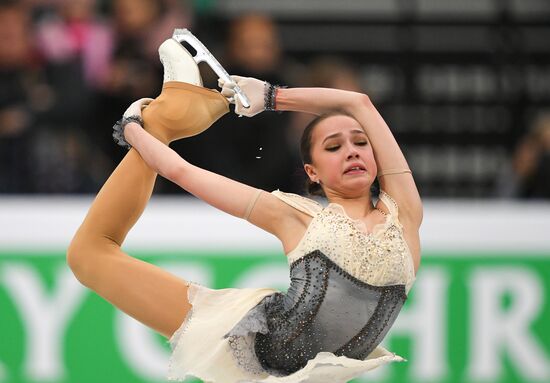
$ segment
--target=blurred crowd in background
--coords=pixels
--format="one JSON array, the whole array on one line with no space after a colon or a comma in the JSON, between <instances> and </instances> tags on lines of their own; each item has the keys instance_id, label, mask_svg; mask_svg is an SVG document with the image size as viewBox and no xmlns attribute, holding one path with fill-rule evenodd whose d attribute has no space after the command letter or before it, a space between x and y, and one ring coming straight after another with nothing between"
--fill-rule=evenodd
<instances>
[{"instance_id":1,"label":"blurred crowd in background","mask_svg":"<svg viewBox=\"0 0 550 383\"><path fill-rule=\"evenodd\" d=\"M277 84L332 87L364 92L370 91L350 58L332 54L315 57L305 62L299 62L286 53L276 20L266 15L250 13L233 17L225 24L209 23L207 10L201 9L200 2L177 0L0 0L0 193L96 193L126 152L112 142L111 127L131 102L142 97L154 97L160 93L163 74L157 51L158 46L171 35L174 28L188 28L209 47L229 73L256 77ZM191 163L266 190L280 189L302 194L304 178L298 152L298 138L311 116L299 114L264 113L251 119L239 118L230 112L202 135L173 143L172 147ZM542 106L519 131L513 145L503 145L505 155L495 167L499 174L484 197L550 198L550 117ZM158 180L156 193L183 193L177 187L164 180ZM205 86L216 87L216 77L201 65ZM436 188L427 193L432 196L453 197L452 193L437 193ZM422 194L422 177L417 180ZM415 171L415 155L410 166ZM376 92L370 96L376 101Z\"/></svg>"}]
</instances>

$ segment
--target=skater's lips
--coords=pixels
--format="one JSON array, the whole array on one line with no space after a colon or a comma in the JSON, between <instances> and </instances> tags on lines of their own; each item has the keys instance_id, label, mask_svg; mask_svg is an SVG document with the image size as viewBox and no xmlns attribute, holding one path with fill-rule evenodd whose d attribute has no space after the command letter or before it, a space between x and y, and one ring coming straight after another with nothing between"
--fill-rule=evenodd
<instances>
[{"instance_id":1,"label":"skater's lips","mask_svg":"<svg viewBox=\"0 0 550 383\"><path fill-rule=\"evenodd\" d=\"M344 174L355 172L362 173L366 171L366 169L364 165L360 163L352 163L345 169Z\"/></svg>"}]
</instances>

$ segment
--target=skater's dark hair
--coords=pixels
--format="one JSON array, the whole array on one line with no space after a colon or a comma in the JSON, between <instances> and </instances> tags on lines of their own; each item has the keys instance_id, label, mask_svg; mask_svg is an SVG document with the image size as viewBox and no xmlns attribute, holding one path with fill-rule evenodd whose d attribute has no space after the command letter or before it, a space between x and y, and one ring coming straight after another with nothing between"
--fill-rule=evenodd
<instances>
[{"instance_id":1,"label":"skater's dark hair","mask_svg":"<svg viewBox=\"0 0 550 383\"><path fill-rule=\"evenodd\" d=\"M305 128L302 134L300 142L300 152L303 165L304 164L312 164L311 148L312 146L312 135L315 127L320 123L330 117L339 115L335 113L331 113L318 116L309 123ZM319 196L326 197L324 192L320 184L310 180L306 173L306 190L309 195Z\"/></svg>"}]
</instances>

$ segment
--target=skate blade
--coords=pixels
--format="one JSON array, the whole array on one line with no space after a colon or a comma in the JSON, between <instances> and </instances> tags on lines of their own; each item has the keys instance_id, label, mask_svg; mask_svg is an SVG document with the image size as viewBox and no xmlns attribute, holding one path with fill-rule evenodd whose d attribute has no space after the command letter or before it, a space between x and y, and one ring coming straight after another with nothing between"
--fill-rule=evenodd
<instances>
[{"instance_id":1,"label":"skate blade","mask_svg":"<svg viewBox=\"0 0 550 383\"><path fill-rule=\"evenodd\" d=\"M233 83L233 81L227 72L213 55L209 51L200 40L193 35L188 29L185 28L181 29L175 29L172 38L179 42L186 42L197 52L195 56L192 56L196 63L205 62L216 74L220 78L224 81L227 82ZM247 97L238 86L234 87L236 94L244 108L250 108L250 103Z\"/></svg>"}]
</instances>

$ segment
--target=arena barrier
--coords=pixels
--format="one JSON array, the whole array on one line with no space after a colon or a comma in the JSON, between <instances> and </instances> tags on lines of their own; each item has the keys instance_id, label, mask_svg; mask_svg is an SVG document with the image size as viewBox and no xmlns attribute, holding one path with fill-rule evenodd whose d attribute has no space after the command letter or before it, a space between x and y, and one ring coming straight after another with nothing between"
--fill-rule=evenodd
<instances>
[{"instance_id":1,"label":"arena barrier","mask_svg":"<svg viewBox=\"0 0 550 383\"><path fill-rule=\"evenodd\" d=\"M423 252L422 266L405 308L383 344L392 351L408 359L406 363L394 364L368 373L362 382L549 382L550 375L550 204L482 201L434 201L425 201L425 218L421 233ZM112 382L164 382L170 353L166 341L119 311L77 282L65 263L65 249L91 203L91 198L71 197L32 198L4 197L0 200L0 383L75 382L81 383ZM124 248L131 254L158 265L182 277L214 288L235 287L273 287L283 289L289 284L286 261L277 240L246 222L221 213L191 198L155 198L128 238Z\"/></svg>"}]
</instances>

